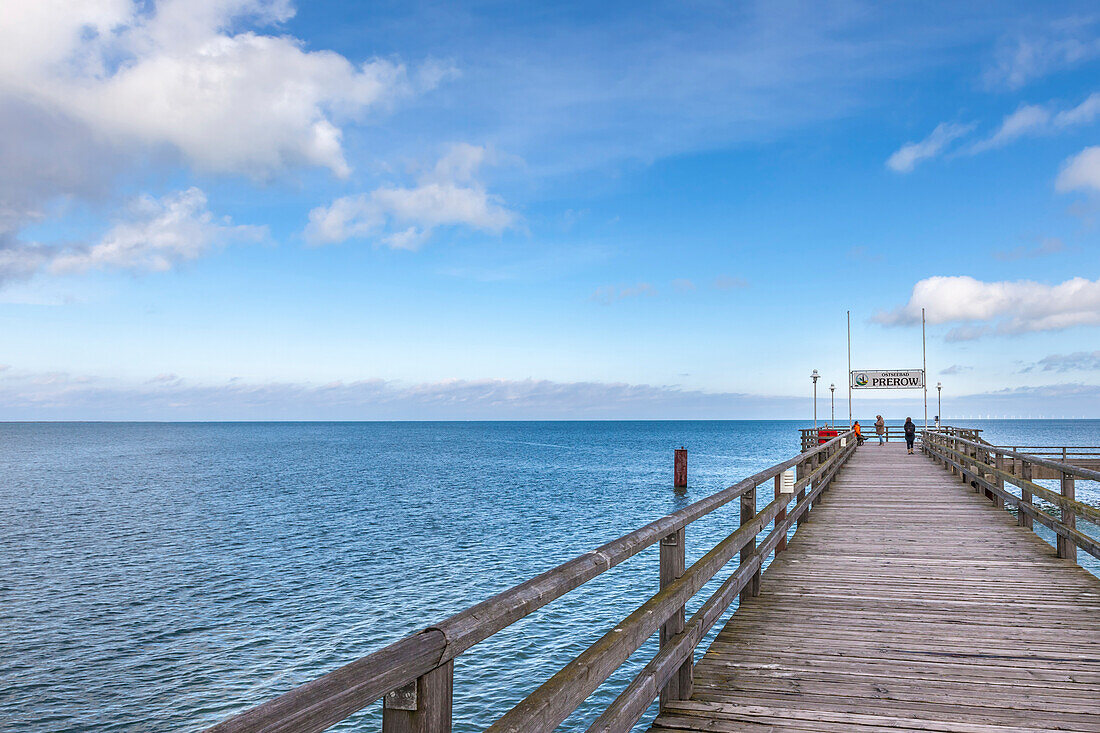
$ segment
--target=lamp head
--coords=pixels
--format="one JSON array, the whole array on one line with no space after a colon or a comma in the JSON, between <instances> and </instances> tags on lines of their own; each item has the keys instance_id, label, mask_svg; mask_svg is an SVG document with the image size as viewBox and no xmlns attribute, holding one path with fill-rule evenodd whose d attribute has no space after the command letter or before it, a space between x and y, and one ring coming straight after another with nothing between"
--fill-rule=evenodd
<instances>
[{"instance_id":1,"label":"lamp head","mask_svg":"<svg viewBox=\"0 0 1100 733\"><path fill-rule=\"evenodd\" d=\"M819 375L818 370L814 369L811 376L815 384L818 379L819 379Z\"/></svg>"}]
</instances>

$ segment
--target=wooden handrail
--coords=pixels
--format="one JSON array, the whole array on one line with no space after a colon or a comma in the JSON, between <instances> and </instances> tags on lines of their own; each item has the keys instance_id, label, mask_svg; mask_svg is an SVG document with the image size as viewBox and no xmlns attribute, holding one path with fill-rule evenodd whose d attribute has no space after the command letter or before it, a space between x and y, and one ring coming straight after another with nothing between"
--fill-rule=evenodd
<instances>
[{"instance_id":1,"label":"wooden handrail","mask_svg":"<svg viewBox=\"0 0 1100 733\"><path fill-rule=\"evenodd\" d=\"M747 561L745 559L689 620L683 631L671 639L588 729L587 733L628 733L649 707L656 694L700 642L709 630L762 566L764 560L785 539L791 525L801 517L825 488L847 456L835 464L823 479L782 521L776 516L776 525ZM853 444L846 449L847 454L856 448Z\"/></svg>"},{"instance_id":2,"label":"wooden handrail","mask_svg":"<svg viewBox=\"0 0 1100 733\"><path fill-rule=\"evenodd\" d=\"M1019 452L985 442L978 442L958 437L952 438L960 443L986 451L995 451L1005 455L1024 460L1036 465L1041 465L1064 473L1068 473L1084 480L1100 481L1100 472L1075 466L1071 464L1055 461L1031 454ZM936 430L930 430L928 432L934 434Z\"/></svg>"},{"instance_id":3,"label":"wooden handrail","mask_svg":"<svg viewBox=\"0 0 1100 733\"><path fill-rule=\"evenodd\" d=\"M751 520L729 535L687 570L679 579L656 594L486 730L486 733L532 733L536 731L552 731L642 645L672 613L698 592L709 580L764 529L791 500L791 495L783 495L770 503ZM746 584L754 575L760 563L749 555L740 564L753 566L742 574ZM824 465L794 485L796 491L822 475L828 464ZM832 462L851 453L848 449L829 458ZM719 614L733 601L730 594L729 601L719 609ZM678 663L684 660L673 658Z\"/></svg>"},{"instance_id":4,"label":"wooden handrail","mask_svg":"<svg viewBox=\"0 0 1100 733\"><path fill-rule=\"evenodd\" d=\"M965 481L979 487L1001 505L1007 504L1016 507L1023 526L1031 526L1022 519L1037 521L1054 531L1057 537L1058 555L1076 561L1076 549L1081 548L1100 560L1100 544L1093 538L1077 530L1075 524L1077 514L1084 514L1092 521L1100 520L1100 509L1077 501L1073 497L1055 493L1029 480L1030 471L1025 469L1025 477L1019 477L996 466L978 459L979 455L1010 455L1021 460L1024 468L1033 463L1061 470L1063 477L1063 493L1067 490L1066 477L1079 476L1088 480L1098 480L1091 475L1100 476L1099 472L1047 460L986 444L928 431L922 440L925 450L959 472ZM1041 497L1058 506L1063 514L1061 520L1043 511L1031 502L1032 495ZM1003 487L1005 480L1021 488L1021 496L1017 497ZM948 445L947 441L975 449L972 455ZM1067 484L1072 491L1072 479Z\"/></svg>"},{"instance_id":5,"label":"wooden handrail","mask_svg":"<svg viewBox=\"0 0 1100 733\"><path fill-rule=\"evenodd\" d=\"M941 445L942 449L962 460L1001 480L1008 481L1058 507L1064 511L1071 511L1086 515L1093 523L1100 523L1100 509L1079 501L1065 497L1060 494L1027 479L1002 470L993 465L981 461L960 451Z\"/></svg>"},{"instance_id":6,"label":"wooden handrail","mask_svg":"<svg viewBox=\"0 0 1100 733\"><path fill-rule=\"evenodd\" d=\"M788 529L856 447L850 432L846 431L830 441L766 469L727 488L605 544L386 647L207 729L209 733L313 733L325 730L369 704L446 666L447 672L453 659L474 645L665 538L796 466L802 475L796 486L796 491L814 483L815 491L797 504L804 509L797 510L781 523ZM662 589L631 616L633 634L626 643L612 639L596 654L603 665L611 664L628 648L633 651L742 548L786 507L793 495L785 494L786 502L773 501L767 508L720 543L678 579ZM575 699L586 684L564 687L557 705L572 710L588 695ZM520 727L512 730L534 731L544 728ZM540 714L542 720L551 720L556 714ZM546 706L531 704L527 707L542 711Z\"/></svg>"}]
</instances>

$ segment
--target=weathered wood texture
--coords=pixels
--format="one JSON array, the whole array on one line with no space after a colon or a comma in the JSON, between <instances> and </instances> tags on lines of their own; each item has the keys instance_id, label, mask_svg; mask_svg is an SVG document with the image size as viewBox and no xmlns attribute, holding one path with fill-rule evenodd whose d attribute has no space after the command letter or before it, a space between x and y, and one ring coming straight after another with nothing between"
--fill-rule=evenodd
<instances>
[{"instance_id":1,"label":"weathered wood texture","mask_svg":"<svg viewBox=\"0 0 1100 733\"><path fill-rule=\"evenodd\" d=\"M747 598L695 667L693 698L668 704L655 721L652 733L679 731L953 731L959 733L1056 730L1100 731L1100 580L1073 564L1057 558L1051 547L928 457L908 454L900 444L879 447L868 442L841 469L819 507L763 575L760 596Z\"/></svg>"},{"instance_id":2,"label":"weathered wood texture","mask_svg":"<svg viewBox=\"0 0 1100 733\"><path fill-rule=\"evenodd\" d=\"M659 569L659 578L660 588L665 588L684 574L685 570L686 545L685 530L681 529L676 533L662 539L660 544ZM692 681L692 660L685 661L679 670L662 690L660 695L661 705L665 705L670 700L686 699L690 697ZM682 605L665 624L661 626L659 638L660 647L666 647L671 639L684 630L685 621L685 609Z\"/></svg>"}]
</instances>

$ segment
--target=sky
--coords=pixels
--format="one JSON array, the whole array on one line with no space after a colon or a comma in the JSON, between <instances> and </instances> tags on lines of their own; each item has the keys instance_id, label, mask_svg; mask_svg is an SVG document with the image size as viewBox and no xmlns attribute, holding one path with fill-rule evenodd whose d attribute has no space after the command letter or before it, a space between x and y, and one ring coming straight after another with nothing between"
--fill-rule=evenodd
<instances>
[{"instance_id":1,"label":"sky","mask_svg":"<svg viewBox=\"0 0 1100 733\"><path fill-rule=\"evenodd\" d=\"M557 419L810 418L813 408L810 372L820 371L818 415L830 411L828 384L837 385L837 416L847 419L847 311L853 369L920 368L922 361L921 308L926 313L928 382L943 384L943 417L1100 417L1100 9L1092 2L906 2L454 3L246 0L6 0L0 24L0 420ZM856 413L924 416L921 392L859 392Z\"/></svg>"}]
</instances>

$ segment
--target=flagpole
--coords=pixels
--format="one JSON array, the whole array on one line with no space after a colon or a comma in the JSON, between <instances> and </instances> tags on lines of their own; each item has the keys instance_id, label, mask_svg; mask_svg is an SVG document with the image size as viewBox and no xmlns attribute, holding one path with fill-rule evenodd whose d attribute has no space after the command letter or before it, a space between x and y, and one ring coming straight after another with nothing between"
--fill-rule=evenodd
<instances>
[{"instance_id":1,"label":"flagpole","mask_svg":"<svg viewBox=\"0 0 1100 733\"><path fill-rule=\"evenodd\" d=\"M851 373L851 341L850 318L850 309L847 312L847 327L848 349L848 372L849 376L848 381L849 424L850 430L852 426L852 418L853 414L852 409L852 396Z\"/></svg>"},{"instance_id":2,"label":"flagpole","mask_svg":"<svg viewBox=\"0 0 1100 733\"><path fill-rule=\"evenodd\" d=\"M922 306L922 369L924 373L922 380L924 384L924 428L927 432L928 426L927 382L926 363L926 343L925 320L925 310Z\"/></svg>"}]
</instances>

